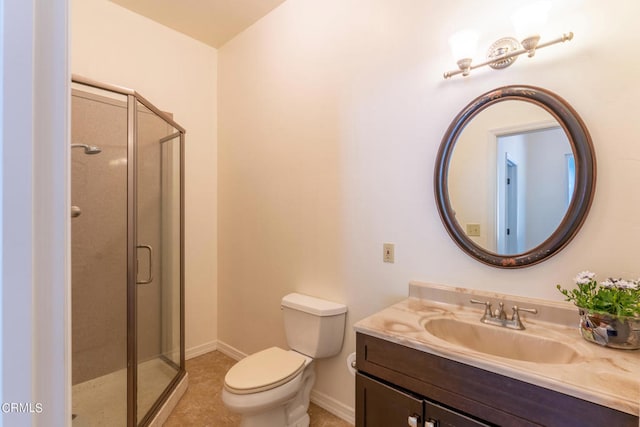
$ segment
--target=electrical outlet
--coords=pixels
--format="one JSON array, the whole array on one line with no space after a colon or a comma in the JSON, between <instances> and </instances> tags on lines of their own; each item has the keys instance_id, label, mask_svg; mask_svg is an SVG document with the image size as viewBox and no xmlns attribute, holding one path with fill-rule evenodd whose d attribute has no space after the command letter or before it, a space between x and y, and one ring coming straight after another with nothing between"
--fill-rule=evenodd
<instances>
[{"instance_id":1,"label":"electrical outlet","mask_svg":"<svg viewBox=\"0 0 640 427\"><path fill-rule=\"evenodd\" d=\"M467 224L466 225L466 233L468 236L472 236L476 237L480 236L480 224L476 223L469 223Z\"/></svg>"},{"instance_id":2,"label":"electrical outlet","mask_svg":"<svg viewBox=\"0 0 640 427\"><path fill-rule=\"evenodd\" d=\"M383 243L383 261L389 263L394 263L394 249L395 245L392 243Z\"/></svg>"}]
</instances>

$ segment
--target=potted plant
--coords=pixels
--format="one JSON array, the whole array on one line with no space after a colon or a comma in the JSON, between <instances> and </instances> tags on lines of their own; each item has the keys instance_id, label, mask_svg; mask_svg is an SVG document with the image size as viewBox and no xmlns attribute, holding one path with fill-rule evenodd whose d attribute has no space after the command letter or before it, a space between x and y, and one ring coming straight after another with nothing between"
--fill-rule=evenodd
<instances>
[{"instance_id":1,"label":"potted plant","mask_svg":"<svg viewBox=\"0 0 640 427\"><path fill-rule=\"evenodd\" d=\"M558 290L565 296L567 301L572 301L579 309L581 335L588 341L604 346L622 349L640 349L640 280L609 279L600 283L596 281L594 272L585 271L578 274L575 279L577 288L568 290L557 285Z\"/></svg>"}]
</instances>

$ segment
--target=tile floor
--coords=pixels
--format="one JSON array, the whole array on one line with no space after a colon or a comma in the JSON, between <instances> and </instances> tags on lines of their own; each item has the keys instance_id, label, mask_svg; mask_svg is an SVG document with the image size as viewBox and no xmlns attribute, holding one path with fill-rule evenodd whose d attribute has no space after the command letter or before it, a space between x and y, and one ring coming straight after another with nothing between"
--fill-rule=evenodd
<instances>
[{"instance_id":1,"label":"tile floor","mask_svg":"<svg viewBox=\"0 0 640 427\"><path fill-rule=\"evenodd\" d=\"M189 375L189 386L186 392L166 422L164 427L214 427L239 426L239 417L226 409L221 399L221 393L224 377L228 370L236 361L218 351L214 351L186 361L186 368ZM348 427L352 425L316 405L311 403L309 410L311 420L310 427Z\"/></svg>"}]
</instances>

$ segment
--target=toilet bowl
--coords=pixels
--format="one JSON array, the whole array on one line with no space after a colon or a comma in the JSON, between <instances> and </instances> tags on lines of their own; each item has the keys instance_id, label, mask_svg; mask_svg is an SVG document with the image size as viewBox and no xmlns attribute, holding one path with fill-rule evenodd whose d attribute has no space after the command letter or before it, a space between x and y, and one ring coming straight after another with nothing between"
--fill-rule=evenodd
<instances>
[{"instance_id":1,"label":"toilet bowl","mask_svg":"<svg viewBox=\"0 0 640 427\"><path fill-rule=\"evenodd\" d=\"M300 294L289 294L283 298L282 305L287 341L292 350L285 350L278 347L272 347L248 356L237 363L227 372L221 399L230 411L241 414L241 427L308 427L309 423L308 408L311 390L315 381L314 358L329 357L339 353L342 346L347 306Z\"/></svg>"},{"instance_id":2,"label":"toilet bowl","mask_svg":"<svg viewBox=\"0 0 640 427\"><path fill-rule=\"evenodd\" d=\"M306 427L309 421L307 414L310 393L315 377L312 359L292 351L288 351L277 347L272 347L247 357L234 366L227 374L222 396L223 402L229 410L242 415L242 427L263 426L287 426Z\"/></svg>"}]
</instances>

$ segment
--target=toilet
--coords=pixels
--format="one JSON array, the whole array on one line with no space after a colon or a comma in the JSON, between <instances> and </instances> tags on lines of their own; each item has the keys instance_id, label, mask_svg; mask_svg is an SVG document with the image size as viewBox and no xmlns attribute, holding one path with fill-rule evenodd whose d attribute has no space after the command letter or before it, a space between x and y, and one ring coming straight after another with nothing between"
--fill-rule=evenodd
<instances>
[{"instance_id":1,"label":"toilet","mask_svg":"<svg viewBox=\"0 0 640 427\"><path fill-rule=\"evenodd\" d=\"M222 399L226 407L231 411L242 415L241 427L309 427L308 408L311 390L315 381L314 360L318 358L327 358L337 355L342 347L347 307L344 305L297 293L291 293L282 298L281 305L287 342L291 349L287 350L277 347L272 347L248 356L237 363L226 373Z\"/></svg>"}]
</instances>

